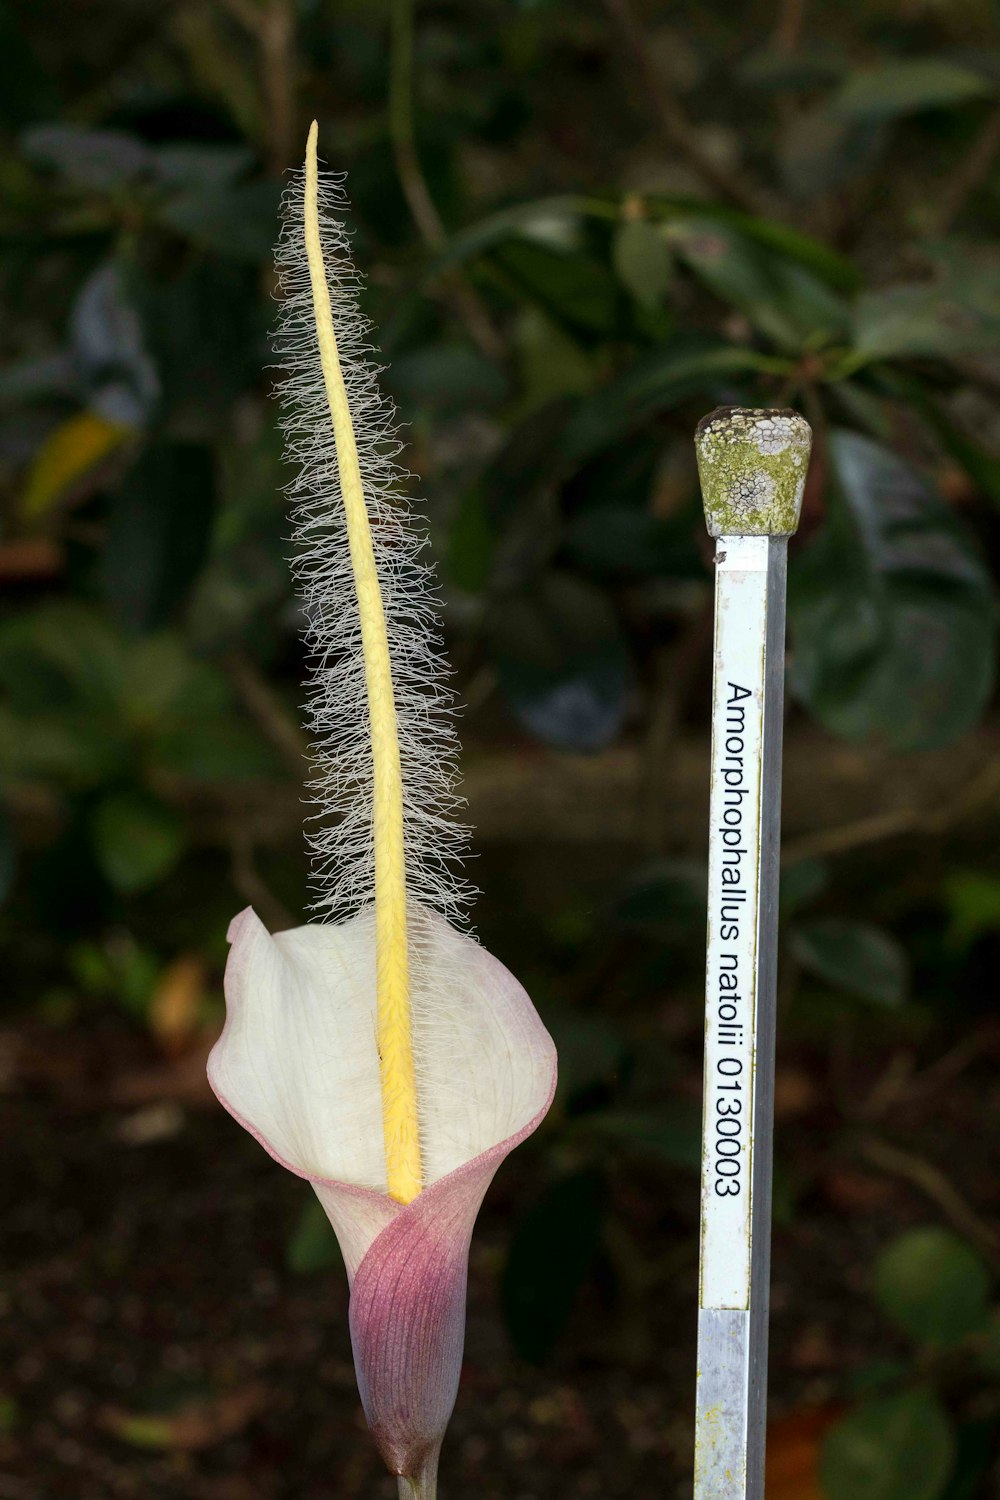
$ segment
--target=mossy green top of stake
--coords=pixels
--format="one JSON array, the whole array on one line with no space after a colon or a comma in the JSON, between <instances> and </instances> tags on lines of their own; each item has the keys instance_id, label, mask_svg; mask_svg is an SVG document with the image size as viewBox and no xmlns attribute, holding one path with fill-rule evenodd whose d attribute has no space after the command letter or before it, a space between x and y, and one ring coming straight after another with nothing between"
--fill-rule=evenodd
<instances>
[{"instance_id":1,"label":"mossy green top of stake","mask_svg":"<svg viewBox=\"0 0 1000 1500\"><path fill-rule=\"evenodd\" d=\"M804 418L792 410L720 407L701 420L696 430L695 444L707 526L712 537L745 535L788 536L797 529L811 447L812 431Z\"/></svg>"}]
</instances>

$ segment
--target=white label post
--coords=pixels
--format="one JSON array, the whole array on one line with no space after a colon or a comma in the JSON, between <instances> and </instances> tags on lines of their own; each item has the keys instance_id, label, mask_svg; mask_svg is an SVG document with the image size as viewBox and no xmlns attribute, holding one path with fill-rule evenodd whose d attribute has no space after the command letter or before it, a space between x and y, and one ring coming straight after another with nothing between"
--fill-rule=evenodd
<instances>
[{"instance_id":1,"label":"white label post","mask_svg":"<svg viewBox=\"0 0 1000 1500\"><path fill-rule=\"evenodd\" d=\"M796 413L722 408L699 424L696 441L707 523L716 541L716 602L713 687L701 1205L701 1241L694 1500L763 1500L771 1192L777 917L787 538L797 525L810 448L811 430Z\"/></svg>"}]
</instances>

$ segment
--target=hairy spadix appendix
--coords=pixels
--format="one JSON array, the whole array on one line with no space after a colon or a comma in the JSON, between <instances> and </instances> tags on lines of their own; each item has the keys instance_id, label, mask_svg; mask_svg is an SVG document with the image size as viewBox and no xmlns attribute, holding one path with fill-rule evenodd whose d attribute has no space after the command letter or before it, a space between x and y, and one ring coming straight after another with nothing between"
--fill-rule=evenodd
<instances>
[{"instance_id":1,"label":"hairy spadix appendix","mask_svg":"<svg viewBox=\"0 0 1000 1500\"><path fill-rule=\"evenodd\" d=\"M468 895L455 866L466 834L456 821L456 741L436 626L437 604L422 531L404 495L393 407L381 397L344 220L346 202L338 180L318 170L316 124L309 133L305 167L287 187L278 256L281 310L277 338L287 453L293 466L294 569L304 610L316 820L309 841L317 921L272 936L250 908L231 923L224 1030L209 1059L209 1080L221 1102L279 1163L311 1182L338 1236L350 1283L350 1331L361 1398L370 1428L404 1498L434 1500L441 1440L455 1402L463 1348L468 1249L478 1207L501 1161L542 1121L553 1096L556 1073L555 1049L527 994L502 964L454 924Z\"/></svg>"}]
</instances>

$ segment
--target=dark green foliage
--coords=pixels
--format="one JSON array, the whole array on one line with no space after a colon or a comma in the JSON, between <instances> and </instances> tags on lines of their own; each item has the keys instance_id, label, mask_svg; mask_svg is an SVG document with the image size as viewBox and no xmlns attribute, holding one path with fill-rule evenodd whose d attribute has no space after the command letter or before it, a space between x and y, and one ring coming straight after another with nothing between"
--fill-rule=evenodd
<instances>
[{"instance_id":1,"label":"dark green foliage","mask_svg":"<svg viewBox=\"0 0 1000 1500\"><path fill-rule=\"evenodd\" d=\"M298 165L313 114L331 167L347 171L366 313L375 321L442 581L471 779L482 772L483 931L533 992L561 1047L561 1093L510 1225L502 1301L516 1350L540 1363L579 1343L575 1313L598 1295L617 1308L678 1283L693 1310L704 885L705 722L712 572L693 464L693 426L714 405L796 406L817 438L801 530L790 546L789 761L816 760L816 789L788 778L790 856L782 891L781 1033L810 1054L824 1162L884 1123L867 1106L881 1052L947 1054L995 998L1000 946L995 789L939 788L931 805L908 806L896 783L942 748L966 771L969 745L994 733L1000 493L996 352L1000 340L999 167L989 148L1000 89L1000 49L987 6L774 7L634 7L662 90L673 90L690 131L660 135L604 6L424 0L415 13L415 167L389 121L388 7L299 0L284 60L245 24L261 4L47 6L0 0L0 284L6 313L0 369L0 896L11 999L49 1018L65 1000L145 1018L162 968L182 950L207 958L217 1004L226 914L263 899L271 926L302 918L302 662L267 332L273 318L271 253L284 171ZM823 1452L827 1500L979 1500L995 1448L1000 1345L990 1273L976 1248L939 1223L915 1228L908 1198L895 1232L875 1241L866 1217L845 1228L869 1259L867 1280L838 1267L837 1306L879 1319L892 1359L816 1375L823 1397L853 1403ZM779 1122L777 1199L791 1241L823 1188L821 1165L789 1170L781 1155L814 1127L809 1116ZM292 1271L328 1271L338 1257L313 1199L288 1235ZM821 802L826 764L849 767L836 786L879 790L865 816ZM655 1265L636 1264L621 1230L646 1214ZM521 810L522 785L542 766L539 834ZM560 781L581 754L595 778L567 797ZM437 213L414 226L425 191Z\"/></svg>"}]
</instances>

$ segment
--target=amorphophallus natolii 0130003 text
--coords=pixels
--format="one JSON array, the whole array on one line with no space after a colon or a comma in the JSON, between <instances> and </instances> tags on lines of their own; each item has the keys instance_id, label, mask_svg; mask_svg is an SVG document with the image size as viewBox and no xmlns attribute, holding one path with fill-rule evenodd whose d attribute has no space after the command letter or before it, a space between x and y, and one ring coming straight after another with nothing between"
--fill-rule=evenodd
<instances>
[{"instance_id":1,"label":"amorphophallus natolii 0130003 text","mask_svg":"<svg viewBox=\"0 0 1000 1500\"><path fill-rule=\"evenodd\" d=\"M361 1397L371 1430L405 1497L433 1500L442 1437L455 1400L463 1349L468 1248L479 1204L500 1162L542 1120L555 1090L555 1050L526 993L502 964L453 923L468 893L454 870L465 833L455 821L455 735L436 630L437 608L420 528L401 489L392 407L380 397L343 219L344 201L338 182L319 173L313 125L304 170L291 181L278 254L282 307L276 345L287 375L281 387L297 546L293 564L303 605L310 660L309 713L318 819L309 840L319 921L272 937L251 909L234 919L226 978L227 1023L209 1061L209 1078L221 1102L281 1164L311 1181L340 1241L350 1282L350 1330Z\"/></svg>"}]
</instances>

